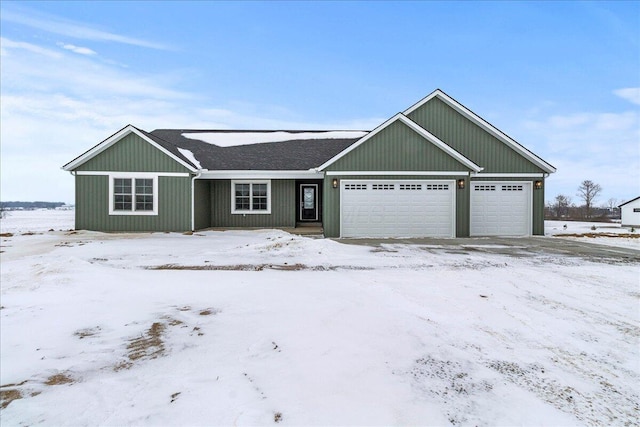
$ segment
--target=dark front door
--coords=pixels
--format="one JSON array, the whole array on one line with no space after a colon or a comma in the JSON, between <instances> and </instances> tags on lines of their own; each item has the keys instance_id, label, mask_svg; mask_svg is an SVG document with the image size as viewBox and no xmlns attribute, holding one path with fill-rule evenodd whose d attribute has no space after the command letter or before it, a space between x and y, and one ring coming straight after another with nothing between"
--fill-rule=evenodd
<instances>
[{"instance_id":1,"label":"dark front door","mask_svg":"<svg viewBox=\"0 0 640 427\"><path fill-rule=\"evenodd\" d=\"M300 184L300 221L318 221L318 184Z\"/></svg>"}]
</instances>

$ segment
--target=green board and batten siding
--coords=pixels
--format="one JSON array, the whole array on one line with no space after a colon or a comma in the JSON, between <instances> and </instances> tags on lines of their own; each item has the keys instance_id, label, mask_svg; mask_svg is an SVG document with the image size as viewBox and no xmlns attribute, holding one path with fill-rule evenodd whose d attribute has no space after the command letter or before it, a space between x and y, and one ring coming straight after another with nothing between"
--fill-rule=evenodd
<instances>
[{"instance_id":1,"label":"green board and batten siding","mask_svg":"<svg viewBox=\"0 0 640 427\"><path fill-rule=\"evenodd\" d=\"M428 102L407 115L408 117L423 127L474 162L483 167L482 173L544 173L545 171L536 165L478 125L435 96ZM544 235L544 184L542 189L533 190L533 235ZM483 181L528 181L545 180L540 178L477 178Z\"/></svg>"},{"instance_id":2,"label":"green board and batten siding","mask_svg":"<svg viewBox=\"0 0 640 427\"><path fill-rule=\"evenodd\" d=\"M414 171L469 172L469 168L462 164L400 121L396 121L326 168L327 171L388 171L409 172ZM333 178L344 179L382 179L425 180L429 179L444 180L455 180L461 177L450 175L429 176L367 175L330 175L324 181L324 201L323 221L325 237L340 237L340 188L333 189L331 183ZM456 190L456 235L461 236L469 235L469 195L468 186L463 190Z\"/></svg>"},{"instance_id":3,"label":"green board and batten siding","mask_svg":"<svg viewBox=\"0 0 640 427\"><path fill-rule=\"evenodd\" d=\"M435 97L408 115L409 118L436 136L469 159L483 167L482 173L540 173L544 171L494 136L441 100Z\"/></svg>"},{"instance_id":4,"label":"green board and batten siding","mask_svg":"<svg viewBox=\"0 0 640 427\"><path fill-rule=\"evenodd\" d=\"M77 175L75 179L76 183L76 229L82 229L106 231L183 231L191 229L191 180L189 176L179 177L159 176L158 181L158 215L109 215L109 176ZM74 171L93 172L144 172L186 173L190 171L134 133L130 133L109 148L77 167Z\"/></svg>"},{"instance_id":5,"label":"green board and batten siding","mask_svg":"<svg viewBox=\"0 0 640 427\"><path fill-rule=\"evenodd\" d=\"M295 180L289 179L272 179L271 184L271 214L231 214L231 180L214 180L208 181L210 190L210 227L266 228L277 227L296 227L296 215Z\"/></svg>"}]
</instances>

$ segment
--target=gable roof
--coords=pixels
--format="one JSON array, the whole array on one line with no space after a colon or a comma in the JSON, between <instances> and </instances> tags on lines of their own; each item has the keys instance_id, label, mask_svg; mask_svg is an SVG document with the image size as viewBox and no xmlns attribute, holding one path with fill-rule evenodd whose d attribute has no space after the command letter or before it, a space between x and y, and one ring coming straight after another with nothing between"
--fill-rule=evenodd
<instances>
[{"instance_id":1,"label":"gable roof","mask_svg":"<svg viewBox=\"0 0 640 427\"><path fill-rule=\"evenodd\" d=\"M639 199L640 199L640 196L639 196L635 198L625 202L619 205L618 204L618 208L622 208L621 207L633 202Z\"/></svg>"},{"instance_id":2,"label":"gable roof","mask_svg":"<svg viewBox=\"0 0 640 427\"><path fill-rule=\"evenodd\" d=\"M320 171L325 169L332 164L370 139L378 133L395 122L400 121L409 127L421 136L428 142L434 145L476 173L484 169L473 162L429 132L407 117L402 112L397 114L360 139L354 144L339 153L321 165L318 169Z\"/></svg>"},{"instance_id":3,"label":"gable roof","mask_svg":"<svg viewBox=\"0 0 640 427\"><path fill-rule=\"evenodd\" d=\"M196 172L195 166L176 150L166 146L165 142L158 138L129 124L98 144L93 147L63 166L62 169L66 171L72 171L92 158L106 150L117 142L131 133L135 134L191 171Z\"/></svg>"},{"instance_id":4,"label":"gable roof","mask_svg":"<svg viewBox=\"0 0 640 427\"><path fill-rule=\"evenodd\" d=\"M402 113L408 115L436 97L487 132L514 150L534 164L548 173L552 173L556 172L556 168L539 157L479 116L441 90L437 89Z\"/></svg>"}]
</instances>

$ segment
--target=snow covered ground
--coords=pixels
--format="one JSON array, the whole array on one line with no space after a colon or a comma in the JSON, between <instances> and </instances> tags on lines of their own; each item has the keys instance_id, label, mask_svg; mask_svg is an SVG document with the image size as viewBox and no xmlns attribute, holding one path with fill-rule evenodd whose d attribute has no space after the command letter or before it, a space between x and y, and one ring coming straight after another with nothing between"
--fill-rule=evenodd
<instances>
[{"instance_id":1,"label":"snow covered ground","mask_svg":"<svg viewBox=\"0 0 640 427\"><path fill-rule=\"evenodd\" d=\"M570 239L584 242L600 244L611 246L624 247L640 249L640 230L631 231L630 228L623 227L618 223L581 222L565 221L550 221L548 219L545 223L545 235Z\"/></svg>"},{"instance_id":2,"label":"snow covered ground","mask_svg":"<svg viewBox=\"0 0 640 427\"><path fill-rule=\"evenodd\" d=\"M327 239L304 238L279 231L235 231L194 233L110 234L68 231L73 225L45 210L39 224L16 213L3 220L1 250L0 370L2 425L565 425L638 425L640 366L640 263L625 261L594 262L568 256L515 257L435 245L384 244L378 247L347 245Z\"/></svg>"}]
</instances>

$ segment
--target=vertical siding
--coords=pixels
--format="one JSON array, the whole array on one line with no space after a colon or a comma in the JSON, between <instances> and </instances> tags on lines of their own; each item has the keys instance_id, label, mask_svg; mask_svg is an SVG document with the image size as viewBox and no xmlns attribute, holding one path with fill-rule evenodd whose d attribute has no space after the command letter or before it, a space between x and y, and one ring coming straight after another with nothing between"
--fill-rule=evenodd
<instances>
[{"instance_id":1,"label":"vertical siding","mask_svg":"<svg viewBox=\"0 0 640 427\"><path fill-rule=\"evenodd\" d=\"M195 180L194 196L195 200L194 213L195 211L195 229L201 229L211 227L211 188L210 181L206 180Z\"/></svg>"},{"instance_id":2,"label":"vertical siding","mask_svg":"<svg viewBox=\"0 0 640 427\"><path fill-rule=\"evenodd\" d=\"M323 225L324 235L327 237L340 237L340 188L333 188L332 183L333 178L338 178L339 180L343 177L328 176L324 178L323 189L323 197L324 201L323 208Z\"/></svg>"},{"instance_id":3,"label":"vertical siding","mask_svg":"<svg viewBox=\"0 0 640 427\"><path fill-rule=\"evenodd\" d=\"M76 203L75 212L76 218L75 229L106 231L103 227L108 221L109 198L108 187L108 176L75 176L76 192Z\"/></svg>"},{"instance_id":4,"label":"vertical siding","mask_svg":"<svg viewBox=\"0 0 640 427\"><path fill-rule=\"evenodd\" d=\"M295 185L295 180L275 180L271 181L271 214L231 214L231 180L210 180L211 202L211 227L218 227L266 228L273 227L295 227L296 222Z\"/></svg>"},{"instance_id":5,"label":"vertical siding","mask_svg":"<svg viewBox=\"0 0 640 427\"><path fill-rule=\"evenodd\" d=\"M439 148L427 140L403 123L396 121L330 166L326 170L341 171L468 171L470 170Z\"/></svg>"},{"instance_id":6,"label":"vertical siding","mask_svg":"<svg viewBox=\"0 0 640 427\"><path fill-rule=\"evenodd\" d=\"M158 215L109 215L108 176L76 176L76 229L82 229L112 232L119 231L185 231L191 228L190 220L191 216L190 201L190 177L158 177Z\"/></svg>"},{"instance_id":7,"label":"vertical siding","mask_svg":"<svg viewBox=\"0 0 640 427\"><path fill-rule=\"evenodd\" d=\"M191 229L191 183L189 177L158 177L158 215L109 215L109 176L76 176L76 228L101 231L183 231ZM78 171L123 172L152 172L187 173L187 169L137 135L132 133L123 138L106 150L77 168Z\"/></svg>"},{"instance_id":8,"label":"vertical siding","mask_svg":"<svg viewBox=\"0 0 640 427\"><path fill-rule=\"evenodd\" d=\"M75 170L82 171L112 171L161 172L189 172L187 169L137 135L131 133L104 151L80 166Z\"/></svg>"},{"instance_id":9,"label":"vertical siding","mask_svg":"<svg viewBox=\"0 0 640 427\"><path fill-rule=\"evenodd\" d=\"M436 97L431 100L416 110L409 114L410 118L477 164L485 168L482 172L489 173L528 173L543 172L541 169L526 159L521 155L462 115L445 103Z\"/></svg>"},{"instance_id":10,"label":"vertical siding","mask_svg":"<svg viewBox=\"0 0 640 427\"><path fill-rule=\"evenodd\" d=\"M464 177L465 181L465 189L458 189L456 183L456 237L469 237L470 233L470 184L469 177ZM456 181L463 178L461 177L457 177Z\"/></svg>"},{"instance_id":11,"label":"vertical siding","mask_svg":"<svg viewBox=\"0 0 640 427\"><path fill-rule=\"evenodd\" d=\"M541 189L537 190L536 191L534 183L533 185L533 222L532 235L544 235L544 209L545 199L544 197L546 184L543 179L543 185Z\"/></svg>"}]
</instances>

